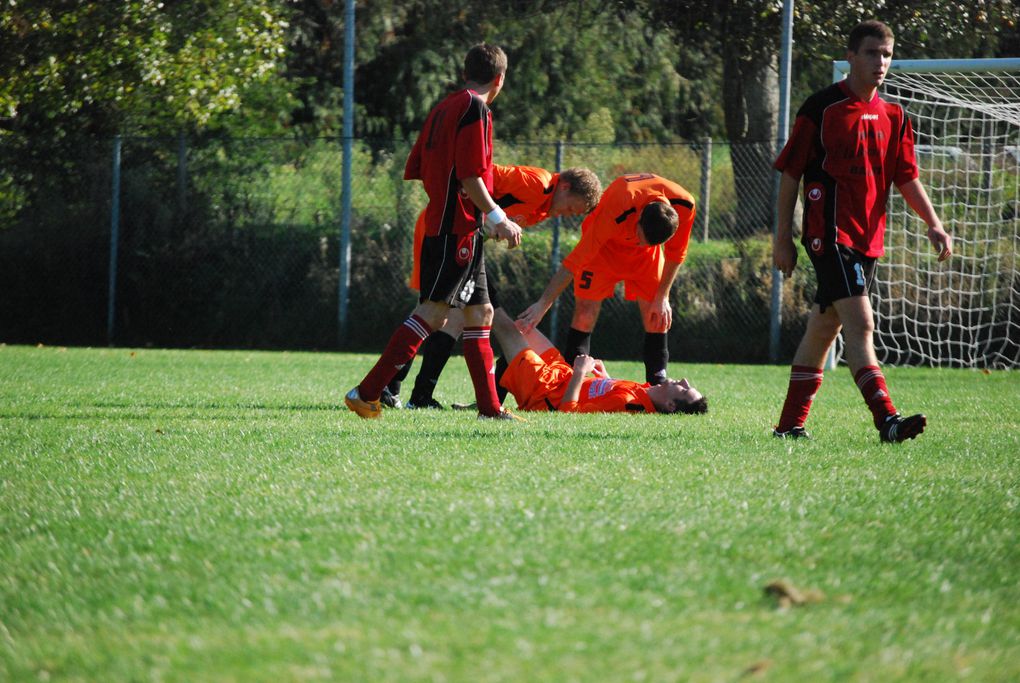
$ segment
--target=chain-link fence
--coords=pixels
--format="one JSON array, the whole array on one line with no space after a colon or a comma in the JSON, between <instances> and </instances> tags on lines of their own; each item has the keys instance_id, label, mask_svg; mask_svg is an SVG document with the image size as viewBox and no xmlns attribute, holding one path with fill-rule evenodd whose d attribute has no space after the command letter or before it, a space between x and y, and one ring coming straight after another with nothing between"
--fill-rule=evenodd
<instances>
[{"instance_id":1,"label":"chain-link fence","mask_svg":"<svg viewBox=\"0 0 1020 683\"><path fill-rule=\"evenodd\" d=\"M55 160L52 148L7 138L2 149L7 176L0 179L0 285L7 294L0 304L0 342L144 346L377 350L417 301L405 282L410 269L413 224L426 200L420 184L401 180L408 142L359 140L354 144L349 305L345 335L338 330L342 155L339 139L238 139L177 137L89 141L65 144ZM669 348L676 361L767 361L771 276L769 240L773 207L772 144L733 145L716 141L676 144L609 145L496 141L496 163L541 166L551 170L583 165L595 171L605 184L624 173L653 172L683 184L699 201L691 249L672 292L675 321ZM579 219L528 229L522 248L510 252L498 244L487 245L487 265L508 311L517 313L538 298L556 264L578 240ZM605 302L593 339L593 352L606 357L637 358L643 334L637 307L618 296ZM799 337L806 309L800 275L784 291L784 356ZM557 339L569 324L573 304L569 291L542 325Z\"/></svg>"}]
</instances>

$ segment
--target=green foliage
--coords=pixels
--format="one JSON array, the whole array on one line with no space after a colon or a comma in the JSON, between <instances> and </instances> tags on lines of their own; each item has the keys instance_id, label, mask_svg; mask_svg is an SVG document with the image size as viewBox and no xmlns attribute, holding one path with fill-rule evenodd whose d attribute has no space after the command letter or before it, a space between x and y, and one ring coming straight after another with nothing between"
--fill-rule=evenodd
<instances>
[{"instance_id":1,"label":"green foliage","mask_svg":"<svg viewBox=\"0 0 1020 683\"><path fill-rule=\"evenodd\" d=\"M343 391L358 381L375 357L331 354L36 348L0 346L0 405L4 406L0 517L1 678L5 680L372 681L733 681L761 677L785 681L1016 680L1020 675L1017 496L1020 414L1015 373L892 368L887 374L898 404L928 412L930 432L899 447L880 445L856 387L844 368L828 375L809 422L815 441L790 443L769 436L789 375L786 367L688 365L682 368L712 404L705 417L533 414L526 424L480 424L471 413L390 413L370 424L339 408ZM778 578L823 593L819 602L780 610L762 589ZM471 396L465 364L454 358L436 395L446 403ZM640 377L638 363L613 363L614 376Z\"/></svg>"},{"instance_id":2,"label":"green foliage","mask_svg":"<svg viewBox=\"0 0 1020 683\"><path fill-rule=\"evenodd\" d=\"M255 87L271 88L279 98L286 92L273 82L284 50L285 18L274 0L221 0L199 3L163 3L146 0L122 2L90 2L59 5L49 2L30 0L4 4L0 20L5 46L0 61L0 109L15 129L60 135L81 132L108 134L141 127L151 134L187 127L204 128L228 114L239 112L247 94ZM249 121L249 131L257 130L254 121Z\"/></svg>"}]
</instances>

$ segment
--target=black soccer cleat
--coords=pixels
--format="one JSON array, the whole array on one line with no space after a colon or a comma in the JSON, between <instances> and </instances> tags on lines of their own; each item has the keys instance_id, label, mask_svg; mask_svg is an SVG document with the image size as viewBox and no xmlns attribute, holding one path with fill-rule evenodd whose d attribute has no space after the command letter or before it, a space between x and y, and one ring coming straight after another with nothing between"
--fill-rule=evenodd
<instances>
[{"instance_id":1,"label":"black soccer cleat","mask_svg":"<svg viewBox=\"0 0 1020 683\"><path fill-rule=\"evenodd\" d=\"M772 434L774 437L784 439L803 439L810 440L811 438L808 432L801 426L796 426L788 430L782 432L775 428Z\"/></svg>"},{"instance_id":2,"label":"black soccer cleat","mask_svg":"<svg viewBox=\"0 0 1020 683\"><path fill-rule=\"evenodd\" d=\"M415 401L413 397L409 400L405 407L412 410L432 409L437 410L445 410L444 406L431 397L427 399L419 401Z\"/></svg>"},{"instance_id":3,"label":"black soccer cleat","mask_svg":"<svg viewBox=\"0 0 1020 683\"><path fill-rule=\"evenodd\" d=\"M927 423L925 415L917 414L904 418L898 413L888 416L879 429L881 443L896 443L915 438L923 432Z\"/></svg>"},{"instance_id":4,"label":"black soccer cleat","mask_svg":"<svg viewBox=\"0 0 1020 683\"><path fill-rule=\"evenodd\" d=\"M396 409L401 409L403 405L398 394L392 393L388 387L384 387L381 394L380 399L381 403L384 407Z\"/></svg>"}]
</instances>

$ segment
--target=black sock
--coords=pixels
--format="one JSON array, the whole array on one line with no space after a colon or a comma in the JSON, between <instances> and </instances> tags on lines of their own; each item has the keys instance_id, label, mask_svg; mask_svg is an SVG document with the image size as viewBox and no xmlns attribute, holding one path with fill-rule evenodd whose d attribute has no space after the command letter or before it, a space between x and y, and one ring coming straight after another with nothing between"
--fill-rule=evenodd
<instances>
[{"instance_id":1,"label":"black sock","mask_svg":"<svg viewBox=\"0 0 1020 683\"><path fill-rule=\"evenodd\" d=\"M667 378L668 350L667 333L652 333L646 332L644 343L643 357L646 375L646 382L654 386L665 382Z\"/></svg>"},{"instance_id":2,"label":"black sock","mask_svg":"<svg viewBox=\"0 0 1020 683\"><path fill-rule=\"evenodd\" d=\"M508 368L508 363L504 357L500 356L495 363L494 368L497 396L501 406L505 401L508 391L508 390L500 384L503 375Z\"/></svg>"},{"instance_id":3,"label":"black sock","mask_svg":"<svg viewBox=\"0 0 1020 683\"><path fill-rule=\"evenodd\" d=\"M445 332L437 331L427 338L419 352L422 357L421 367L415 381L410 400L414 405L421 405L432 399L435 387L441 374L451 355L456 339Z\"/></svg>"},{"instance_id":4,"label":"black sock","mask_svg":"<svg viewBox=\"0 0 1020 683\"><path fill-rule=\"evenodd\" d=\"M591 332L580 331L575 328L571 327L568 332L566 343L563 349L563 355L568 365L572 365L577 356L581 354L590 355L590 350Z\"/></svg>"}]
</instances>

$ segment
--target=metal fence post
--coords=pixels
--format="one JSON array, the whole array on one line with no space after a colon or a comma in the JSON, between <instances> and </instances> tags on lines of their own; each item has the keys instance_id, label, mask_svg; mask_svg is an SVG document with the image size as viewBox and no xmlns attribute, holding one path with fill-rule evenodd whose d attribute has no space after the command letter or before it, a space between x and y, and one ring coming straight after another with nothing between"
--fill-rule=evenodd
<instances>
[{"instance_id":1,"label":"metal fence post","mask_svg":"<svg viewBox=\"0 0 1020 683\"><path fill-rule=\"evenodd\" d=\"M701 188L697 213L700 218L702 227L702 242L707 242L709 238L709 222L711 203L711 171L712 137L707 137L702 145L701 166Z\"/></svg>"},{"instance_id":2,"label":"metal fence post","mask_svg":"<svg viewBox=\"0 0 1020 683\"><path fill-rule=\"evenodd\" d=\"M107 345L113 347L115 327L115 313L120 217L121 169L121 151L122 139L120 135L115 135L113 143L111 193L111 228L109 258L108 300L107 317Z\"/></svg>"},{"instance_id":3,"label":"metal fence post","mask_svg":"<svg viewBox=\"0 0 1020 683\"><path fill-rule=\"evenodd\" d=\"M347 333L351 256L352 176L352 157L354 102L354 38L355 0L347 0L345 10L345 34L343 80L342 198L338 288L338 341L341 346L346 342Z\"/></svg>"},{"instance_id":4,"label":"metal fence post","mask_svg":"<svg viewBox=\"0 0 1020 683\"><path fill-rule=\"evenodd\" d=\"M556 273L560 263L560 239L561 217L557 216L553 222L551 254L550 259L550 277ZM553 304L550 314L550 332L549 337L555 346L557 342L559 296ZM562 171L563 160L564 142L560 139L556 144L556 152L555 169L557 174Z\"/></svg>"},{"instance_id":5,"label":"metal fence post","mask_svg":"<svg viewBox=\"0 0 1020 683\"><path fill-rule=\"evenodd\" d=\"M783 0L783 23L781 49L779 87L780 87L779 118L777 125L777 137L776 154L782 150L788 138L790 99L792 36L794 0ZM774 364L778 363L782 320L783 274L773 266L772 271L771 306L769 341L769 361ZM778 214L777 201L774 201L773 218L773 238L778 232ZM776 174L773 183L773 198L778 201L779 178Z\"/></svg>"}]
</instances>

